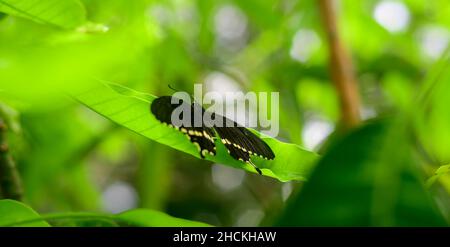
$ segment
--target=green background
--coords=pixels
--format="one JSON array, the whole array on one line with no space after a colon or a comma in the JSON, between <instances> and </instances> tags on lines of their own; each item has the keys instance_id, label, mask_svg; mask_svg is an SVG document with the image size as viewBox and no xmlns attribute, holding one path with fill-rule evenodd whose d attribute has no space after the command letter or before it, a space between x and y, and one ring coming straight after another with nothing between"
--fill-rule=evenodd
<instances>
[{"instance_id":1,"label":"green background","mask_svg":"<svg viewBox=\"0 0 450 247\"><path fill-rule=\"evenodd\" d=\"M330 73L330 57L327 38L317 1L285 0L281 1L257 0L214 1L194 0L109 0L0 0L0 120L8 127L0 141L9 145L9 153L0 153L2 165L14 162L21 180L23 195L20 202L8 199L5 185L0 191L0 225L52 226L206 226L441 226L450 223L450 71L449 66L450 6L446 0L333 1L340 37L352 60L361 103L359 107L362 123L347 131L341 128L340 92L334 86ZM220 146L218 156L202 160L184 136L159 124L149 112L149 105L154 97L172 94L168 86L192 92L194 83L202 83L206 91L231 90L280 93L280 136L265 139L277 156L273 162L255 159L255 163L264 170L261 177L249 166L231 159Z\"/></svg>"}]
</instances>

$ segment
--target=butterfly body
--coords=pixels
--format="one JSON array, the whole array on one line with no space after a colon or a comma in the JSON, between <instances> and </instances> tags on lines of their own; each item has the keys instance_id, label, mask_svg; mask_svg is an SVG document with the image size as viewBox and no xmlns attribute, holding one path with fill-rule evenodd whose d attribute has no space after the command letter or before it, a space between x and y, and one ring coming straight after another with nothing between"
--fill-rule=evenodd
<instances>
[{"instance_id":1,"label":"butterfly body","mask_svg":"<svg viewBox=\"0 0 450 247\"><path fill-rule=\"evenodd\" d=\"M216 132L232 158L253 165L260 175L262 171L251 162L251 155L255 155L270 160L276 158L270 147L261 139L244 127L240 126L235 122L221 115L206 111L199 105L195 103L190 105L179 99L174 101L172 96L163 96L154 100L151 105L151 111L156 118L163 123L178 130L186 135L192 143L198 147L201 158L204 158L208 154L213 156L216 155L216 149L215 142ZM187 108L190 108L191 116L189 124L176 124L171 121L172 114L179 106ZM203 119L217 119L224 125L218 126L214 126ZM201 123L194 123L195 113L201 113L202 118ZM212 114L207 118L203 118L204 114Z\"/></svg>"}]
</instances>

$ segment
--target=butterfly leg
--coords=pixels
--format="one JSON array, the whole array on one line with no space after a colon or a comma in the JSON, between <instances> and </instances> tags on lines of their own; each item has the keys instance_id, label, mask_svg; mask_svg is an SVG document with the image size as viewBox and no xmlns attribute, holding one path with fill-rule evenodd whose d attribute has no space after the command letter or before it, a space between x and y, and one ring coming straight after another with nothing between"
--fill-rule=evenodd
<instances>
[{"instance_id":1,"label":"butterfly leg","mask_svg":"<svg viewBox=\"0 0 450 247\"><path fill-rule=\"evenodd\" d=\"M262 175L262 171L249 159L247 163L253 166L258 173L258 174Z\"/></svg>"}]
</instances>

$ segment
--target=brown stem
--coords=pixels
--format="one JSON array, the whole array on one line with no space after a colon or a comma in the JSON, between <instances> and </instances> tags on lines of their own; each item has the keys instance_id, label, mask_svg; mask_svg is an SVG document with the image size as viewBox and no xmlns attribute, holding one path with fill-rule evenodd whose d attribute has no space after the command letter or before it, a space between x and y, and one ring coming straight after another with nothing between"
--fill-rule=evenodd
<instances>
[{"instance_id":1,"label":"brown stem","mask_svg":"<svg viewBox=\"0 0 450 247\"><path fill-rule=\"evenodd\" d=\"M9 152L9 149L7 141L7 126L4 121L0 117L0 198L8 199L12 199L20 201L22 200L22 187L20 178L14 162Z\"/></svg>"},{"instance_id":2,"label":"brown stem","mask_svg":"<svg viewBox=\"0 0 450 247\"><path fill-rule=\"evenodd\" d=\"M343 46L338 33L336 16L334 6L335 1L329 0L319 0L319 7L322 18L324 27L327 34L330 56L330 65L331 75L337 91L340 102L341 112L341 123L345 129L353 127L360 122L359 109L359 99L357 83L353 72L353 68L350 56Z\"/></svg>"}]
</instances>

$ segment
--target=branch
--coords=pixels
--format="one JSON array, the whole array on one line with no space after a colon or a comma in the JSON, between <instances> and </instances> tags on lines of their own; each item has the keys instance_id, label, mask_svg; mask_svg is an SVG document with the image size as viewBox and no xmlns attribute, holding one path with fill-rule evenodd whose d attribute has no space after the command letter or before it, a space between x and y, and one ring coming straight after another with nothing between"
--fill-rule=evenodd
<instances>
[{"instance_id":1,"label":"branch","mask_svg":"<svg viewBox=\"0 0 450 247\"><path fill-rule=\"evenodd\" d=\"M22 187L20 178L14 162L9 152L9 147L7 141L7 126L2 118L0 118L0 198L11 199L22 201Z\"/></svg>"},{"instance_id":2,"label":"branch","mask_svg":"<svg viewBox=\"0 0 450 247\"><path fill-rule=\"evenodd\" d=\"M347 129L355 126L360 122L359 109L359 99L357 83L353 73L353 68L350 56L342 45L337 28L336 20L336 16L332 0L319 0L319 7L325 30L327 34L328 43L330 55L330 63L331 75L337 91L340 102L341 112L341 123L345 129Z\"/></svg>"}]
</instances>

